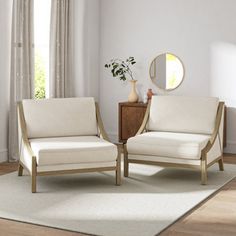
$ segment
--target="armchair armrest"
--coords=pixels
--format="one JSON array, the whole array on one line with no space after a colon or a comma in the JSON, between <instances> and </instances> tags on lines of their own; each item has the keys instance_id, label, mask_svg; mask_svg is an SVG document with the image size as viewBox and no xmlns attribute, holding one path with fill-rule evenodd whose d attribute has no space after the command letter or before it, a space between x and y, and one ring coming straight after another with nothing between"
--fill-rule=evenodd
<instances>
[{"instance_id":1,"label":"armchair armrest","mask_svg":"<svg viewBox=\"0 0 236 236\"><path fill-rule=\"evenodd\" d=\"M103 139L109 142L110 142L110 140L104 128L104 127L101 117L98 104L99 103L95 102L96 110L96 115L98 126L100 133L100 137L101 135Z\"/></svg>"},{"instance_id":2,"label":"armchair armrest","mask_svg":"<svg viewBox=\"0 0 236 236\"><path fill-rule=\"evenodd\" d=\"M219 133L220 124L221 124L222 115L224 111L224 102L220 102L218 107L216 119L215 123L215 127L210 139L208 142L206 146L202 151L202 157L206 157L206 155L210 150L213 146L216 140L217 136Z\"/></svg>"},{"instance_id":3,"label":"armchair armrest","mask_svg":"<svg viewBox=\"0 0 236 236\"><path fill-rule=\"evenodd\" d=\"M148 104L145 114L143 121L140 127L135 136L143 133L146 129L146 127L149 117L151 103L151 99L150 101L149 99Z\"/></svg>"}]
</instances>

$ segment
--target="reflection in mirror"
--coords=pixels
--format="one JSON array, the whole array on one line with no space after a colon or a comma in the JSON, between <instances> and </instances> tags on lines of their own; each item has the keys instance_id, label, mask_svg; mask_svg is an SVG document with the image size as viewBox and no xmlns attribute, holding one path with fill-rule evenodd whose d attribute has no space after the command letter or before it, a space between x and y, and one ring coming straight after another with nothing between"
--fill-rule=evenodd
<instances>
[{"instance_id":1,"label":"reflection in mirror","mask_svg":"<svg viewBox=\"0 0 236 236\"><path fill-rule=\"evenodd\" d=\"M161 89L168 90L172 90L176 88L182 83L184 75L184 68L182 63L178 57L174 55L169 53L165 53L158 56L152 61L149 72L150 73L150 77L154 84Z\"/></svg>"}]
</instances>

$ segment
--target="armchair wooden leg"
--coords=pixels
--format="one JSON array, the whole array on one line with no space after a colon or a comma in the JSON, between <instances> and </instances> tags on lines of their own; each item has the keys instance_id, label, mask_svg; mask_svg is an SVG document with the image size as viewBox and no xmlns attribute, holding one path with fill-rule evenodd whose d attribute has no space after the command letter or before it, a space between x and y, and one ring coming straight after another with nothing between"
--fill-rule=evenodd
<instances>
[{"instance_id":1,"label":"armchair wooden leg","mask_svg":"<svg viewBox=\"0 0 236 236\"><path fill-rule=\"evenodd\" d=\"M31 184L32 193L36 193L36 180L37 172L36 161L36 157L33 157L32 160L32 171L31 176L32 186Z\"/></svg>"},{"instance_id":2,"label":"armchair wooden leg","mask_svg":"<svg viewBox=\"0 0 236 236\"><path fill-rule=\"evenodd\" d=\"M118 154L117 158L116 173L116 185L119 186L121 185L121 154L119 146L118 149Z\"/></svg>"},{"instance_id":3,"label":"armchair wooden leg","mask_svg":"<svg viewBox=\"0 0 236 236\"><path fill-rule=\"evenodd\" d=\"M224 169L223 156L218 162L219 166L219 170L222 171L224 171Z\"/></svg>"},{"instance_id":4,"label":"armchair wooden leg","mask_svg":"<svg viewBox=\"0 0 236 236\"><path fill-rule=\"evenodd\" d=\"M207 169L206 160L201 160L201 183L202 185L206 185L207 183Z\"/></svg>"},{"instance_id":5,"label":"armchair wooden leg","mask_svg":"<svg viewBox=\"0 0 236 236\"><path fill-rule=\"evenodd\" d=\"M126 144L124 146L124 176L127 177L129 176L129 169L128 154Z\"/></svg>"},{"instance_id":6,"label":"armchair wooden leg","mask_svg":"<svg viewBox=\"0 0 236 236\"><path fill-rule=\"evenodd\" d=\"M22 176L23 174L23 167L19 161L18 170L18 176Z\"/></svg>"}]
</instances>

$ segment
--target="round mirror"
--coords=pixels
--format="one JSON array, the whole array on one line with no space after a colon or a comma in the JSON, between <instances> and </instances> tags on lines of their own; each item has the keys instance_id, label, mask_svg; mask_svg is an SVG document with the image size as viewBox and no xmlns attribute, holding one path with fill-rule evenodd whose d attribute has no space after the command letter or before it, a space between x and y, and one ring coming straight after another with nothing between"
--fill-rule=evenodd
<instances>
[{"instance_id":1,"label":"round mirror","mask_svg":"<svg viewBox=\"0 0 236 236\"><path fill-rule=\"evenodd\" d=\"M150 77L152 81L158 88L166 90L171 90L175 89L182 83L184 76L184 69L183 64L179 58L173 54L169 53L165 53L156 57L151 63L149 71Z\"/></svg>"}]
</instances>

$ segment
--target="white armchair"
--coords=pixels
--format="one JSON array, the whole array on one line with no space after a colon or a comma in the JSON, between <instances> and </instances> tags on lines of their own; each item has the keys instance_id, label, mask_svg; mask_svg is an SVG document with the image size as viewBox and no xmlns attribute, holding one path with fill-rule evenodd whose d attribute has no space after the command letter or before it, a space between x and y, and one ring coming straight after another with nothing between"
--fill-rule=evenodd
<instances>
[{"instance_id":1,"label":"white armchair","mask_svg":"<svg viewBox=\"0 0 236 236\"><path fill-rule=\"evenodd\" d=\"M36 192L36 176L68 174L88 172L115 171L116 175L116 184L120 185L121 181L120 166L120 152L116 145L112 144L109 140L105 132L98 107L93 98L67 98L63 99L26 100L18 103L18 116L20 159L19 164L18 175L22 177L23 169L29 170L32 180L32 193Z\"/></svg>"},{"instance_id":2,"label":"white armchair","mask_svg":"<svg viewBox=\"0 0 236 236\"><path fill-rule=\"evenodd\" d=\"M136 135L128 140L124 152L124 174L127 178L129 174L129 163L135 163L157 165L168 167L181 167L192 168L201 170L201 180L202 184L207 184L207 168L218 161L219 167L223 172L223 129L224 103L215 98L190 97L174 96L153 96L151 101L148 106L142 125Z\"/></svg>"}]
</instances>

